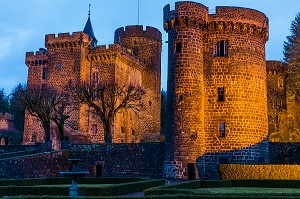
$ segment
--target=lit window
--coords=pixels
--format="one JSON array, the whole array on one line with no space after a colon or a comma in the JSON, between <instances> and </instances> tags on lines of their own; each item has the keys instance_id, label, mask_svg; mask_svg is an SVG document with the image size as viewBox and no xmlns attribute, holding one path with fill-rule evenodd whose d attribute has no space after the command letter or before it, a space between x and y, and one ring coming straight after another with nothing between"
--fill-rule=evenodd
<instances>
[{"instance_id":1,"label":"lit window","mask_svg":"<svg viewBox=\"0 0 300 199\"><path fill-rule=\"evenodd\" d=\"M97 124L93 124L92 126L92 130L93 134L97 134Z\"/></svg>"},{"instance_id":2,"label":"lit window","mask_svg":"<svg viewBox=\"0 0 300 199\"><path fill-rule=\"evenodd\" d=\"M175 47L175 51L176 53L180 53L182 50L182 42L176 42Z\"/></svg>"},{"instance_id":3,"label":"lit window","mask_svg":"<svg viewBox=\"0 0 300 199\"><path fill-rule=\"evenodd\" d=\"M219 87L218 90L218 100L219 102L223 102L225 100L224 97L224 87Z\"/></svg>"},{"instance_id":4,"label":"lit window","mask_svg":"<svg viewBox=\"0 0 300 199\"><path fill-rule=\"evenodd\" d=\"M218 131L219 137L225 137L225 122L220 122L218 127Z\"/></svg>"},{"instance_id":5,"label":"lit window","mask_svg":"<svg viewBox=\"0 0 300 199\"><path fill-rule=\"evenodd\" d=\"M93 73L92 78L92 82L94 83L98 83L98 72L94 72L96 73Z\"/></svg>"},{"instance_id":6,"label":"lit window","mask_svg":"<svg viewBox=\"0 0 300 199\"><path fill-rule=\"evenodd\" d=\"M221 40L214 43L214 56L228 56L228 41L226 40Z\"/></svg>"},{"instance_id":7,"label":"lit window","mask_svg":"<svg viewBox=\"0 0 300 199\"><path fill-rule=\"evenodd\" d=\"M44 68L42 70L42 78L44 81L47 77L47 70L48 69Z\"/></svg>"}]
</instances>

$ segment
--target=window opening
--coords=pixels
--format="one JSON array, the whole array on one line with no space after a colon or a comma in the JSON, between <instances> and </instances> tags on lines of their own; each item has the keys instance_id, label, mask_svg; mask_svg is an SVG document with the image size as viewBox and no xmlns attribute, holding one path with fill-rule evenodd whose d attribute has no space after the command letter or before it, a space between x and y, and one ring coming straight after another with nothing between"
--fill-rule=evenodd
<instances>
[{"instance_id":1,"label":"window opening","mask_svg":"<svg viewBox=\"0 0 300 199\"><path fill-rule=\"evenodd\" d=\"M180 53L182 50L182 42L176 42L175 51L176 53Z\"/></svg>"},{"instance_id":2,"label":"window opening","mask_svg":"<svg viewBox=\"0 0 300 199\"><path fill-rule=\"evenodd\" d=\"M48 69L44 68L42 70L42 78L44 81L47 77L47 70Z\"/></svg>"},{"instance_id":3,"label":"window opening","mask_svg":"<svg viewBox=\"0 0 300 199\"><path fill-rule=\"evenodd\" d=\"M96 73L93 73L92 78L92 82L94 83L98 83L98 72L94 72Z\"/></svg>"},{"instance_id":4,"label":"window opening","mask_svg":"<svg viewBox=\"0 0 300 199\"><path fill-rule=\"evenodd\" d=\"M214 56L228 56L228 41L226 40L221 40L214 43Z\"/></svg>"},{"instance_id":5,"label":"window opening","mask_svg":"<svg viewBox=\"0 0 300 199\"><path fill-rule=\"evenodd\" d=\"M97 134L97 124L93 124L92 126L92 130L93 134Z\"/></svg>"},{"instance_id":6,"label":"window opening","mask_svg":"<svg viewBox=\"0 0 300 199\"><path fill-rule=\"evenodd\" d=\"M218 131L219 137L225 137L225 122L220 122L219 125L218 130L219 132Z\"/></svg>"},{"instance_id":7,"label":"window opening","mask_svg":"<svg viewBox=\"0 0 300 199\"><path fill-rule=\"evenodd\" d=\"M219 102L223 102L225 100L224 95L224 87L219 87L218 90L218 100Z\"/></svg>"}]
</instances>

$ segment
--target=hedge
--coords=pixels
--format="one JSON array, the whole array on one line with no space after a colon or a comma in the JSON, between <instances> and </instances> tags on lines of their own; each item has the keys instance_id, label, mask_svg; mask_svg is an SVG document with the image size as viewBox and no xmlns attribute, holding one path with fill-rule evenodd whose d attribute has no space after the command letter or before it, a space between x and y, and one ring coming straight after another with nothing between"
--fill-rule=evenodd
<instances>
[{"instance_id":1,"label":"hedge","mask_svg":"<svg viewBox=\"0 0 300 199\"><path fill-rule=\"evenodd\" d=\"M59 178L38 178L18 179L4 179L0 180L0 187L3 186L7 186L11 185L18 186L22 186L43 185L47 185L66 184L70 184L71 182L71 178L68 178L63 177ZM147 180L149 178L98 178L86 177L84 178L79 178L78 180L78 184L117 184L122 183L135 182L143 180Z\"/></svg>"},{"instance_id":2,"label":"hedge","mask_svg":"<svg viewBox=\"0 0 300 199\"><path fill-rule=\"evenodd\" d=\"M108 196L97 196L83 197L79 197L77 198L84 199L283 199L281 198L297 199L300 197L298 196L289 196L285 197L279 196L266 196L262 195L258 196L240 196L242 195L234 196L220 196L222 195L216 196L217 195L212 196L208 196L190 195L179 194L177 195L160 195L148 196L140 197L120 196L112 196L114 197ZM12 197L8 197L11 199L69 199L72 197L62 196L16 196Z\"/></svg>"},{"instance_id":3,"label":"hedge","mask_svg":"<svg viewBox=\"0 0 300 199\"><path fill-rule=\"evenodd\" d=\"M104 183L100 184L92 184L95 186L84 186L84 184L79 184L79 195L86 196L109 196L122 195L131 193L144 191L145 189L156 186L160 186L164 184L164 180L142 180L144 181L139 181L116 184L104 186L103 187ZM29 186L29 182L24 186L20 185L6 186L0 186L0 196L4 196L25 195L56 195L67 196L69 192L69 189L71 182L69 178L68 184L64 183L60 184L37 185ZM110 181L115 182L111 177ZM105 184L110 184L107 180ZM65 180L63 177L59 180ZM130 179L128 177L127 181ZM90 183L86 185L91 185ZM118 179L115 180L118 181ZM64 184L64 186L61 185ZM87 180L89 179L84 179ZM136 180L138 179L133 179ZM23 181L18 181L21 182Z\"/></svg>"},{"instance_id":4,"label":"hedge","mask_svg":"<svg viewBox=\"0 0 300 199\"><path fill-rule=\"evenodd\" d=\"M277 165L273 164L263 165L256 165L236 164L221 164L219 167L221 178L222 179L265 179L280 180L278 179L285 180L300 180L300 165Z\"/></svg>"}]
</instances>

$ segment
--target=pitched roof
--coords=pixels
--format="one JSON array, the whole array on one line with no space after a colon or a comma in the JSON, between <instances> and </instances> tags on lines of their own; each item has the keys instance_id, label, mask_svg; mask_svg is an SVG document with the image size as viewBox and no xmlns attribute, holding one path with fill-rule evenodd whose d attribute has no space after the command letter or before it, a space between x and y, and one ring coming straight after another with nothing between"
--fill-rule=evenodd
<instances>
[{"instance_id":1,"label":"pitched roof","mask_svg":"<svg viewBox=\"0 0 300 199\"><path fill-rule=\"evenodd\" d=\"M97 40L94 34L94 33L91 22L90 17L89 15L88 18L88 19L85 26L83 30L83 32L87 34L92 38L94 39L95 43L97 43Z\"/></svg>"}]
</instances>

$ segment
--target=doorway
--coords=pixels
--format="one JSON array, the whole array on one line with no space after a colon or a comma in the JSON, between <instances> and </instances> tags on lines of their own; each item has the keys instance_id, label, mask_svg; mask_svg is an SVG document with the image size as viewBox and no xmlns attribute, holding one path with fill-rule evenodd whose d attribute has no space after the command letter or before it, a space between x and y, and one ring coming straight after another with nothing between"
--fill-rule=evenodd
<instances>
[{"instance_id":1,"label":"doorway","mask_svg":"<svg viewBox=\"0 0 300 199\"><path fill-rule=\"evenodd\" d=\"M96 173L95 177L102 177L102 173L103 167L99 162L96 166Z\"/></svg>"},{"instance_id":2,"label":"doorway","mask_svg":"<svg viewBox=\"0 0 300 199\"><path fill-rule=\"evenodd\" d=\"M189 163L187 164L188 168L188 179L191 180L195 180L196 178L195 163Z\"/></svg>"}]
</instances>

